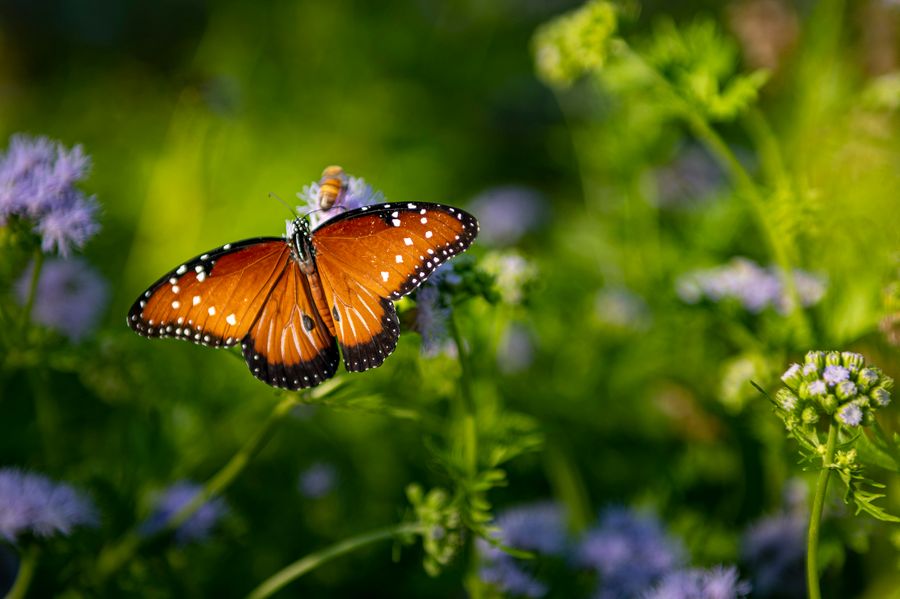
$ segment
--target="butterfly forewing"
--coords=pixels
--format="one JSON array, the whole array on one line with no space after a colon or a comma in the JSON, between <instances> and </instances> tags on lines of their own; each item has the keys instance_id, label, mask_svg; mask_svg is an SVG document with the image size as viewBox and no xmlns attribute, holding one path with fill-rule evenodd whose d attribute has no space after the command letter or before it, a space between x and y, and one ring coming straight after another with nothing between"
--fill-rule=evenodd
<instances>
[{"instance_id":1,"label":"butterfly forewing","mask_svg":"<svg viewBox=\"0 0 900 599\"><path fill-rule=\"evenodd\" d=\"M347 369L353 371L363 370L380 365L395 348L399 334L398 320L391 299L398 299L414 290L440 265L468 247L478 233L477 221L469 214L454 207L423 203L388 203L356 209L326 222L312 233L318 271L333 318L336 333Z\"/></svg>"},{"instance_id":2,"label":"butterfly forewing","mask_svg":"<svg viewBox=\"0 0 900 599\"><path fill-rule=\"evenodd\" d=\"M234 345L246 336L268 298L269 294L290 259L290 249L282 238L260 238L225 245L184 263L154 283L132 306L127 319L129 326L139 334L150 337L173 337L216 347Z\"/></svg>"}]
</instances>

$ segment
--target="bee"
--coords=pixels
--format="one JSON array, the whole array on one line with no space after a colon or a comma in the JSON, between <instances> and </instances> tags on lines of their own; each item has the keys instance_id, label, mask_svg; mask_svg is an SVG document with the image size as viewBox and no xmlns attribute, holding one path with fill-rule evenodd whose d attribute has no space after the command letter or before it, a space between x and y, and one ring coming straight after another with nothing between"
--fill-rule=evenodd
<instances>
[{"instance_id":1,"label":"bee","mask_svg":"<svg viewBox=\"0 0 900 599\"><path fill-rule=\"evenodd\" d=\"M333 165L325 168L319 181L318 205L320 209L325 210L331 209L343 196L347 190L348 178L342 167Z\"/></svg>"}]
</instances>

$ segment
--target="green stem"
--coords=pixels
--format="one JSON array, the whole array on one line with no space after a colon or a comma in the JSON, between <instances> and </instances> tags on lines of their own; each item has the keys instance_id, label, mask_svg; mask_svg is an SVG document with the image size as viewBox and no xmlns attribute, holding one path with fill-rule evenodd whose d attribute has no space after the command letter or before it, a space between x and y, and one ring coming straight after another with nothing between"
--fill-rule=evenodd
<instances>
[{"instance_id":1,"label":"green stem","mask_svg":"<svg viewBox=\"0 0 900 599\"><path fill-rule=\"evenodd\" d=\"M291 582L330 560L372 543L407 535L424 534L426 528L416 523L406 523L380 529L359 535L339 542L325 549L308 555L294 562L267 579L247 595L248 599L262 599L270 596Z\"/></svg>"},{"instance_id":2,"label":"green stem","mask_svg":"<svg viewBox=\"0 0 900 599\"><path fill-rule=\"evenodd\" d=\"M477 441L476 410L474 396L471 385L472 375L469 360L463 339L454 315L452 309L448 321L450 332L456 346L462 374L460 380L462 404L463 436L465 460L467 471L471 477L477 473Z\"/></svg>"},{"instance_id":3,"label":"green stem","mask_svg":"<svg viewBox=\"0 0 900 599\"><path fill-rule=\"evenodd\" d=\"M25 550L21 558L15 581L12 587L6 595L4 599L21 599L25 597L34 574L36 568L39 552L37 546L32 546Z\"/></svg>"},{"instance_id":4,"label":"green stem","mask_svg":"<svg viewBox=\"0 0 900 599\"><path fill-rule=\"evenodd\" d=\"M817 553L821 520L836 444L838 428L833 422L830 426L821 469L817 480L814 499L809 521L807 551L807 573L808 595L809 599L821 599L818 574L818 557Z\"/></svg>"},{"instance_id":5,"label":"green stem","mask_svg":"<svg viewBox=\"0 0 900 599\"><path fill-rule=\"evenodd\" d=\"M22 323L23 331L27 329L35 300L40 276L44 262L44 255L38 247L35 252L31 277L28 294L23 310L23 314Z\"/></svg>"},{"instance_id":6,"label":"green stem","mask_svg":"<svg viewBox=\"0 0 900 599\"><path fill-rule=\"evenodd\" d=\"M244 469L250 461L265 445L272 435L276 425L300 402L299 398L292 394L277 404L264 424L232 458L227 464L208 480L201 490L193 499L166 522L160 533L175 530L189 518L203 505L213 497L222 493L237 477ZM98 573L100 582L104 581L134 555L140 545L147 537L134 530L129 533L117 543L103 550L98 559Z\"/></svg>"}]
</instances>

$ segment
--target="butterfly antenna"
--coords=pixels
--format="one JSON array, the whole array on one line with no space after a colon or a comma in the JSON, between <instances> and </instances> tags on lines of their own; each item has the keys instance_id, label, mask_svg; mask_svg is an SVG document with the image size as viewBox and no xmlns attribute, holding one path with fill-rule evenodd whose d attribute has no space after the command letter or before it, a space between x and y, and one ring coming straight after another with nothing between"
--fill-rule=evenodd
<instances>
[{"instance_id":1,"label":"butterfly antenna","mask_svg":"<svg viewBox=\"0 0 900 599\"><path fill-rule=\"evenodd\" d=\"M269 197L275 199L279 202L291 213L294 218L298 217L297 212L292 208L282 199L278 195L273 192L269 192Z\"/></svg>"}]
</instances>

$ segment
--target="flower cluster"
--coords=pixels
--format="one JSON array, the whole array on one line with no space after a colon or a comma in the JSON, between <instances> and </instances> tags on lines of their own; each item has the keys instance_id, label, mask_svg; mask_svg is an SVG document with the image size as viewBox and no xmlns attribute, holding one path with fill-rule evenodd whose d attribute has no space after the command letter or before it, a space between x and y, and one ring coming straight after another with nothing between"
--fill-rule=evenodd
<instances>
[{"instance_id":1,"label":"flower cluster","mask_svg":"<svg viewBox=\"0 0 900 599\"><path fill-rule=\"evenodd\" d=\"M747 582L739 580L739 574L736 567L717 566L709 569L700 569L696 568L674 571L663 577L661 581L648 592L642 595L643 599L735 599L747 596L750 591L750 586Z\"/></svg>"},{"instance_id":2,"label":"flower cluster","mask_svg":"<svg viewBox=\"0 0 900 599\"><path fill-rule=\"evenodd\" d=\"M480 227L479 242L493 246L507 246L514 245L526 234L546 222L547 204L541 193L529 187L511 185L488 189L474 198L470 205L472 213L478 218Z\"/></svg>"},{"instance_id":3,"label":"flower cluster","mask_svg":"<svg viewBox=\"0 0 900 599\"><path fill-rule=\"evenodd\" d=\"M801 425L811 425L816 423L822 415L835 417L838 422L848 427L854 427L870 422L876 409L885 406L890 402L893 379L883 374L880 369L867 366L861 354L851 352L823 351L809 351L806 356L803 364L792 364L781 378L786 387L778 391L775 400L789 431Z\"/></svg>"},{"instance_id":4,"label":"flower cluster","mask_svg":"<svg viewBox=\"0 0 900 599\"><path fill-rule=\"evenodd\" d=\"M597 596L602 598L625 597L638 597L648 588L662 580L666 574L676 571L685 564L685 552L680 542L668 536L657 518L621 508L609 508L602 514L598 526L586 533L577 550L576 559L578 564L598 572L600 583Z\"/></svg>"},{"instance_id":5,"label":"flower cluster","mask_svg":"<svg viewBox=\"0 0 900 599\"><path fill-rule=\"evenodd\" d=\"M79 145L69 150L59 143L44 137L34 138L23 135L15 135L11 138L8 151L0 156L0 224L6 224L12 219L19 219L32 223L35 231L41 236L43 252L56 251L67 257L74 248L81 248L99 229L96 219L98 206L94 197L88 197L75 185L87 175L91 161Z\"/></svg>"},{"instance_id":6,"label":"flower cluster","mask_svg":"<svg viewBox=\"0 0 900 599\"><path fill-rule=\"evenodd\" d=\"M792 597L805 597L805 585L804 568L806 553L807 520L805 510L798 511L769 516L757 522L747 529L743 535L741 553L743 562L752 573L754 595L762 597L779 596Z\"/></svg>"},{"instance_id":7,"label":"flower cluster","mask_svg":"<svg viewBox=\"0 0 900 599\"><path fill-rule=\"evenodd\" d=\"M591 0L579 8L558 17L539 28L533 38L533 48L537 73L548 84L563 87L570 85L577 79L592 70L600 68L607 62L609 47L617 28L617 14L615 5L609 2L598 0Z\"/></svg>"},{"instance_id":8,"label":"flower cluster","mask_svg":"<svg viewBox=\"0 0 900 599\"><path fill-rule=\"evenodd\" d=\"M170 520L192 501L203 490L200 485L190 482L180 482L173 485L154 498L155 509L144 523L141 529L144 535L152 535L162 531L168 524ZM227 511L227 506L221 498L215 498L205 503L180 525L175 533L176 542L183 545L195 541L200 541L207 538L219 520Z\"/></svg>"},{"instance_id":9,"label":"flower cluster","mask_svg":"<svg viewBox=\"0 0 900 599\"><path fill-rule=\"evenodd\" d=\"M520 550L531 551L542 555L557 556L562 555L567 546L567 541L563 511L556 503L543 502L507 510L498 515L496 522L498 530L496 540L504 546ZM483 581L508 594L529 597L541 597L547 593L547 587L524 569L523 563L483 539L479 539L478 547L484 562L479 574Z\"/></svg>"},{"instance_id":10,"label":"flower cluster","mask_svg":"<svg viewBox=\"0 0 900 599\"><path fill-rule=\"evenodd\" d=\"M81 341L96 326L108 299L108 290L106 281L84 260L77 258L67 260L59 259L49 259L43 263L36 289L32 316L34 321L60 332L74 342ZM22 275L16 285L16 296L20 303L25 304L30 291L33 269L33 264Z\"/></svg>"},{"instance_id":11,"label":"flower cluster","mask_svg":"<svg viewBox=\"0 0 900 599\"><path fill-rule=\"evenodd\" d=\"M386 201L381 191L375 191L363 178L347 175L347 184L346 191L338 197L334 205L326 210L320 209L319 200L320 186L319 182L314 182L303 187L302 191L295 195L304 203L297 207L298 212L304 214L309 213L310 223L313 228L317 227L324 222L345 212L364 206ZM288 226L290 231L290 222Z\"/></svg>"},{"instance_id":12,"label":"flower cluster","mask_svg":"<svg viewBox=\"0 0 900 599\"><path fill-rule=\"evenodd\" d=\"M739 257L733 259L729 264L719 267L691 272L681 277L676 284L676 290L680 298L687 303L693 304L705 299L713 302L736 301L751 313L759 313L771 307L782 314L790 312L790 303L786 292L783 274L776 267L764 268L749 259ZM826 290L825 282L816 276L795 268L793 277L799 300L805 308L819 302Z\"/></svg>"},{"instance_id":13,"label":"flower cluster","mask_svg":"<svg viewBox=\"0 0 900 599\"><path fill-rule=\"evenodd\" d=\"M98 519L95 507L88 498L68 485L54 482L45 476L26 472L12 468L2 468L0 472L0 538L13 543L26 533L41 537L49 537L57 534L68 535L75 526L95 526Z\"/></svg>"}]
</instances>

